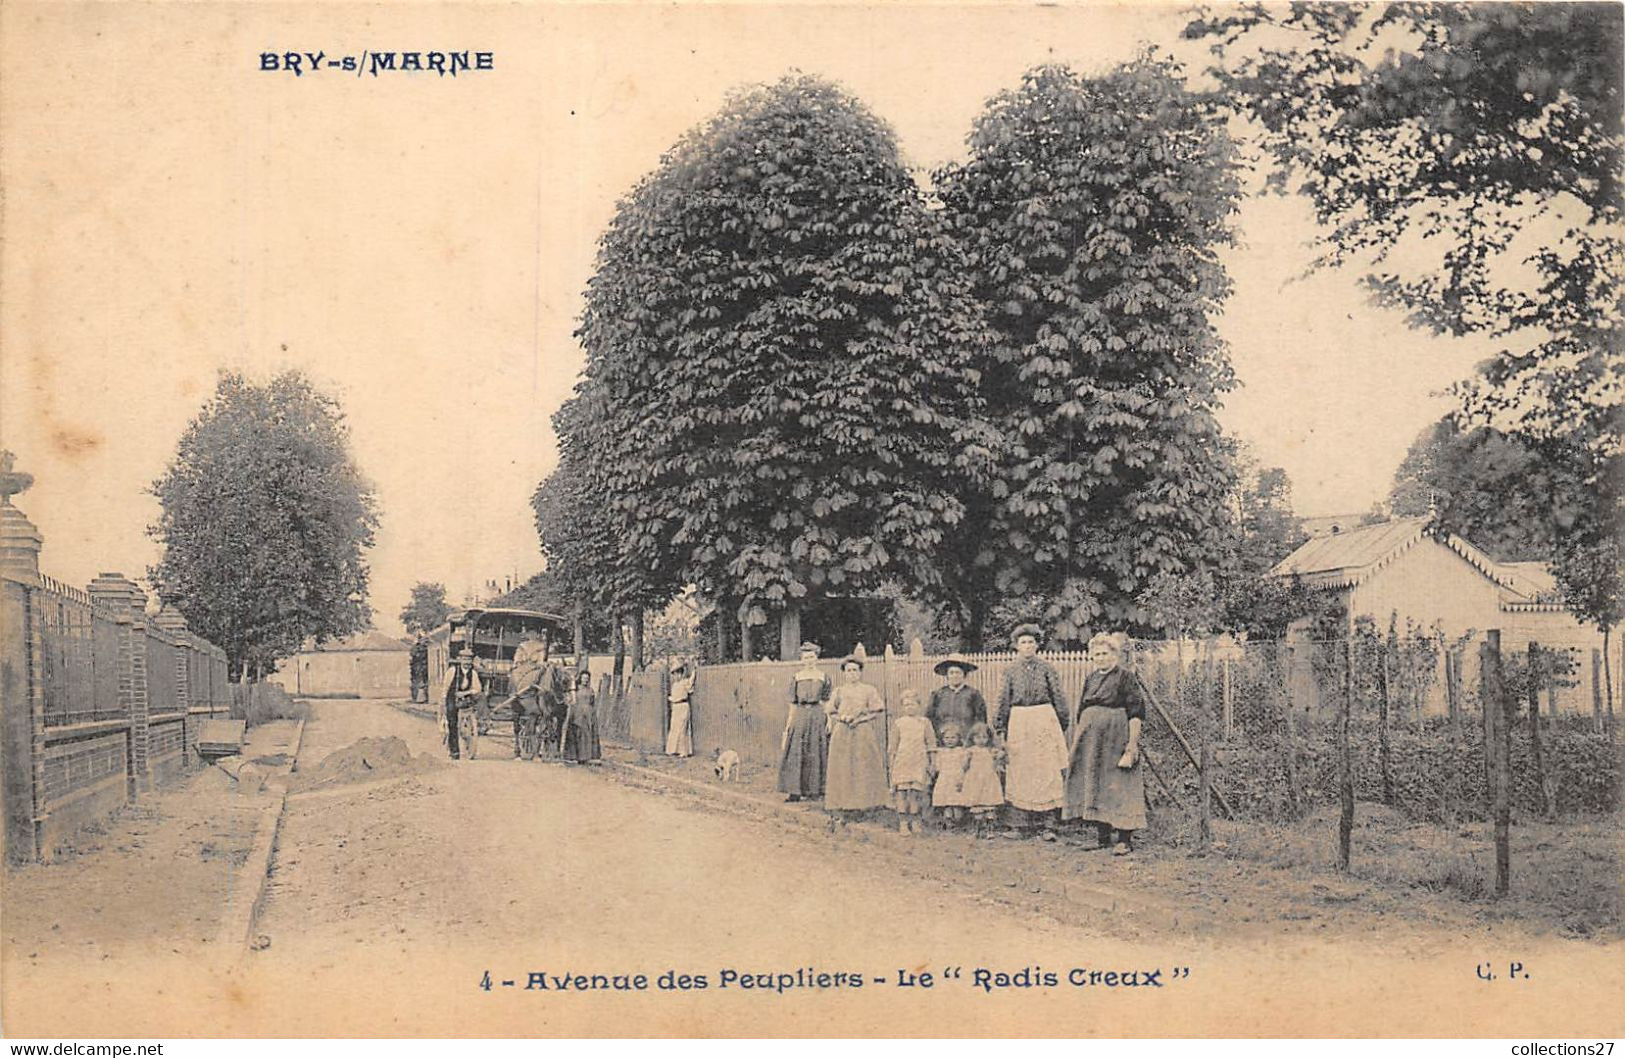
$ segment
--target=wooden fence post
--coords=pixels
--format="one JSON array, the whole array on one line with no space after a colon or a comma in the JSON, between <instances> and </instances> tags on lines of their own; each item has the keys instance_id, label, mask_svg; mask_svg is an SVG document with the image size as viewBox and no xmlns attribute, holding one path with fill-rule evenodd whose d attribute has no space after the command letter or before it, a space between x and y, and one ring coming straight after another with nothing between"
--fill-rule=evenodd
<instances>
[{"instance_id":1,"label":"wooden fence post","mask_svg":"<svg viewBox=\"0 0 1625 1058\"><path fill-rule=\"evenodd\" d=\"M1501 662L1499 630L1489 630L1480 649L1480 695L1484 712L1485 754L1489 777L1488 795L1494 826L1494 840L1496 860L1495 894L1505 896L1510 888L1509 832L1510 828L1510 729L1505 704L1505 692Z\"/></svg>"},{"instance_id":2,"label":"wooden fence post","mask_svg":"<svg viewBox=\"0 0 1625 1058\"><path fill-rule=\"evenodd\" d=\"M1452 731L1458 742L1464 738L1460 692L1460 659L1458 653L1446 644L1444 651L1447 708Z\"/></svg>"},{"instance_id":3,"label":"wooden fence post","mask_svg":"<svg viewBox=\"0 0 1625 1058\"><path fill-rule=\"evenodd\" d=\"M1344 638L1343 685L1337 720L1338 772L1340 802L1338 865L1340 870L1346 872L1350 869L1352 831L1355 809L1353 770L1349 734L1353 692L1353 638Z\"/></svg>"},{"instance_id":4,"label":"wooden fence post","mask_svg":"<svg viewBox=\"0 0 1625 1058\"><path fill-rule=\"evenodd\" d=\"M1545 766L1540 726L1539 696L1541 667L1541 654L1539 644L1531 640L1527 649L1528 685L1526 690L1529 715L1532 754L1539 808L1543 818L1549 818L1554 810L1553 797L1548 785L1548 776Z\"/></svg>"},{"instance_id":5,"label":"wooden fence post","mask_svg":"<svg viewBox=\"0 0 1625 1058\"><path fill-rule=\"evenodd\" d=\"M1274 648L1279 678L1278 697L1283 748L1282 757L1287 788L1288 811L1293 822L1300 819L1302 814L1299 798L1300 787L1299 782L1295 728L1289 682L1290 653L1287 662L1282 663L1281 652L1291 650L1276 643Z\"/></svg>"},{"instance_id":6,"label":"wooden fence post","mask_svg":"<svg viewBox=\"0 0 1625 1058\"><path fill-rule=\"evenodd\" d=\"M1379 765L1383 803L1391 808L1395 800L1391 763L1391 743L1389 727L1391 708L1390 646L1394 640L1379 644L1380 654L1378 714Z\"/></svg>"},{"instance_id":7,"label":"wooden fence post","mask_svg":"<svg viewBox=\"0 0 1625 1058\"><path fill-rule=\"evenodd\" d=\"M1211 783L1210 778L1213 761L1212 749L1205 735L1201 745L1198 783L1199 799L1199 848L1206 853L1211 844Z\"/></svg>"},{"instance_id":8,"label":"wooden fence post","mask_svg":"<svg viewBox=\"0 0 1625 1058\"><path fill-rule=\"evenodd\" d=\"M1594 729L1599 733L1604 730L1602 700L1603 691L1601 667L1602 663L1600 650L1593 648L1592 653L1592 671L1593 713Z\"/></svg>"},{"instance_id":9,"label":"wooden fence post","mask_svg":"<svg viewBox=\"0 0 1625 1058\"><path fill-rule=\"evenodd\" d=\"M1222 694L1224 734L1225 741L1229 741L1233 736L1234 702L1231 659L1227 658L1223 659L1222 674Z\"/></svg>"}]
</instances>

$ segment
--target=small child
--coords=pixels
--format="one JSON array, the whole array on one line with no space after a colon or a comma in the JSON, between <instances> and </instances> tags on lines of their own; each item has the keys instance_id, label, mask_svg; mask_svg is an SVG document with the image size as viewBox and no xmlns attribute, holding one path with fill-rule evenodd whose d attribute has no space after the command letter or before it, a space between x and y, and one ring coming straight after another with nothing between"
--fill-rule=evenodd
<instances>
[{"instance_id":1,"label":"small child","mask_svg":"<svg viewBox=\"0 0 1625 1058\"><path fill-rule=\"evenodd\" d=\"M917 692L909 688L901 693L899 705L902 715L894 722L894 743L890 757L891 785L899 818L899 833L917 833L930 784L932 766L931 757L936 741L931 722L925 718L923 705Z\"/></svg>"},{"instance_id":2,"label":"small child","mask_svg":"<svg viewBox=\"0 0 1625 1058\"><path fill-rule=\"evenodd\" d=\"M975 820L977 837L990 836L989 826L1005 800L999 772L1004 752L997 746L993 732L986 723L976 723L970 729L960 793L963 802Z\"/></svg>"},{"instance_id":3,"label":"small child","mask_svg":"<svg viewBox=\"0 0 1625 1058\"><path fill-rule=\"evenodd\" d=\"M935 753L936 782L933 789L932 804L942 810L945 822L952 826L964 819L966 803L963 796L963 781L969 762L969 750L961 745L962 729L957 722L944 723L941 733L941 747Z\"/></svg>"}]
</instances>

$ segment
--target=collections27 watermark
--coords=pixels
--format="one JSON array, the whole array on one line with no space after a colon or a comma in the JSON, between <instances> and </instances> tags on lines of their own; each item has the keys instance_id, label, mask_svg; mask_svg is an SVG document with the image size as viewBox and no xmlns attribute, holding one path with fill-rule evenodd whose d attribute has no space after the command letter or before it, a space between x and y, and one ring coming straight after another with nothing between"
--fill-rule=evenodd
<instances>
[{"instance_id":1,"label":"collections27 watermark","mask_svg":"<svg viewBox=\"0 0 1625 1058\"><path fill-rule=\"evenodd\" d=\"M258 58L258 69L263 72L291 74L298 77L330 71L360 77L366 74L377 77L387 74L421 74L445 77L493 71L495 67L494 52L466 50L364 50L360 53L315 51L262 51Z\"/></svg>"}]
</instances>

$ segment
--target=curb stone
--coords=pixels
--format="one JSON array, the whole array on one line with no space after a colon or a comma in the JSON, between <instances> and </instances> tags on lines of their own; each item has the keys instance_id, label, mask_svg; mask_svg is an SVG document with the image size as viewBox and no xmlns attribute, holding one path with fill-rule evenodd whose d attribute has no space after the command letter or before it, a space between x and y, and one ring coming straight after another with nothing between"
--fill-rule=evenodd
<instances>
[{"instance_id":1,"label":"curb stone","mask_svg":"<svg viewBox=\"0 0 1625 1058\"><path fill-rule=\"evenodd\" d=\"M229 953L233 961L242 959L251 949L257 916L264 903L271 865L287 799L287 777L297 766L306 720L300 719L295 730L288 763L276 767L268 785L273 797L262 813L249 857L232 888L222 929L220 951Z\"/></svg>"}]
</instances>

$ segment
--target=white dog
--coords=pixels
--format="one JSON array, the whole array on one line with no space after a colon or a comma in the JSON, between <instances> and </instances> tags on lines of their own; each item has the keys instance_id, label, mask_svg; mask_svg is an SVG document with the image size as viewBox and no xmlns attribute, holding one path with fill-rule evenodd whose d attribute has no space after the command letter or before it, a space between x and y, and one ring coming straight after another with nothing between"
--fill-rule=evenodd
<instances>
[{"instance_id":1,"label":"white dog","mask_svg":"<svg viewBox=\"0 0 1625 1058\"><path fill-rule=\"evenodd\" d=\"M731 749L718 749L713 766L714 773L719 781L730 782L737 781L737 773L740 762L738 753Z\"/></svg>"}]
</instances>

